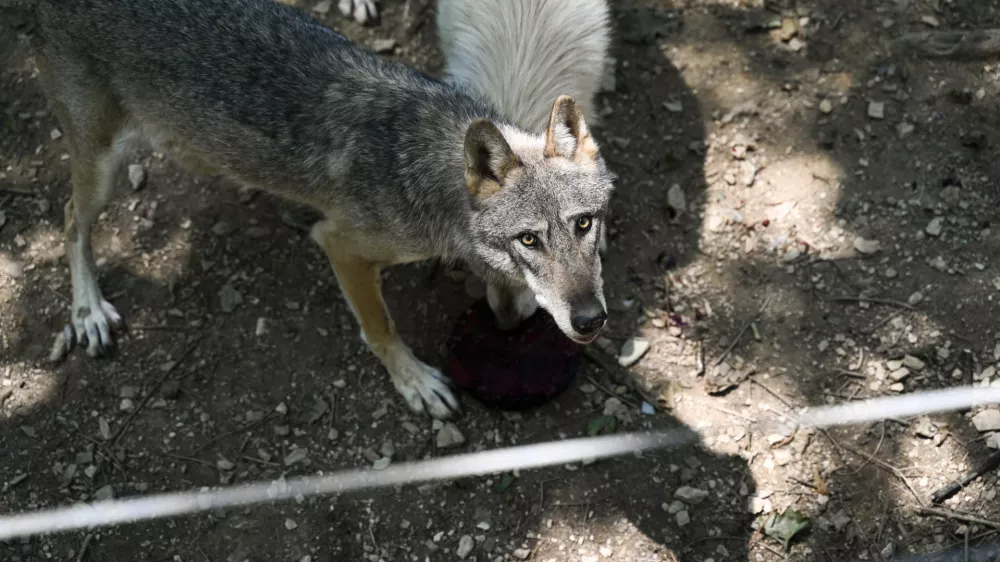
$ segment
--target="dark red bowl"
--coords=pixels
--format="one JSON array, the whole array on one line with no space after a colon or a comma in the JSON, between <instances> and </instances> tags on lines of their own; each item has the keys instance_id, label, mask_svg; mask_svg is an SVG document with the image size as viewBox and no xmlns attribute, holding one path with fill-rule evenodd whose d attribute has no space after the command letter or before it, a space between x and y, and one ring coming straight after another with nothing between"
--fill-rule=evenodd
<instances>
[{"instance_id":1,"label":"dark red bowl","mask_svg":"<svg viewBox=\"0 0 1000 562\"><path fill-rule=\"evenodd\" d=\"M508 410L517 410L535 407L551 400L563 392L572 382L578 370L582 354L582 348L563 334L549 314L541 309L512 331L504 331L498 328L487 301L476 302L458 321L448 342L449 360L449 375L460 388L487 405Z\"/></svg>"}]
</instances>

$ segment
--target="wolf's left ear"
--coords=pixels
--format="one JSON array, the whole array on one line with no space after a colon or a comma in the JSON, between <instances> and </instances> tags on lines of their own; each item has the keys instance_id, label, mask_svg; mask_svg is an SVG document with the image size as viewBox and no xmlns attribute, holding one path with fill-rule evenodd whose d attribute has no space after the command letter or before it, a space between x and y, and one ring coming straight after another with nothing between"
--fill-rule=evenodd
<instances>
[{"instance_id":1,"label":"wolf's left ear","mask_svg":"<svg viewBox=\"0 0 1000 562\"><path fill-rule=\"evenodd\" d=\"M544 153L546 157L562 157L582 163L597 160L599 153L598 148L591 135L585 121L582 109L570 96L561 95L554 103L546 133L546 140Z\"/></svg>"},{"instance_id":2,"label":"wolf's left ear","mask_svg":"<svg viewBox=\"0 0 1000 562\"><path fill-rule=\"evenodd\" d=\"M488 119L482 118L473 122L467 130L464 145L466 168L465 174L468 190L478 200L484 200L500 191L511 174L523 164L511 148L496 125Z\"/></svg>"}]
</instances>

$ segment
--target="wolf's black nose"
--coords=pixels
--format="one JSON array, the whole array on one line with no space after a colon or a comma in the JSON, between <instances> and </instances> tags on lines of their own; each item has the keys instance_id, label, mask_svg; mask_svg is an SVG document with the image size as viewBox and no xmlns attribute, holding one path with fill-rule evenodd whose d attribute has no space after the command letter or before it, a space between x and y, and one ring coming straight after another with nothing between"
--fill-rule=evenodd
<instances>
[{"instance_id":1,"label":"wolf's black nose","mask_svg":"<svg viewBox=\"0 0 1000 562\"><path fill-rule=\"evenodd\" d=\"M574 330L580 334L586 336L594 335L603 327L607 319L607 313L604 308L598 301L587 305L575 308L571 317L571 324Z\"/></svg>"}]
</instances>

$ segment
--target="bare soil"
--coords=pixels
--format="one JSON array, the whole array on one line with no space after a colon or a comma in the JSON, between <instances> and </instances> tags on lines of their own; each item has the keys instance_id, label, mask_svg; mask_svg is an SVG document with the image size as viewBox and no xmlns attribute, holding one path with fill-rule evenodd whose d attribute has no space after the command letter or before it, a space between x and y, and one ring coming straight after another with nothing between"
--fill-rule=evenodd
<instances>
[{"instance_id":1,"label":"bare soil","mask_svg":"<svg viewBox=\"0 0 1000 562\"><path fill-rule=\"evenodd\" d=\"M971 412L883 422L827 432L791 431L782 422L792 408L966 384L997 385L1000 233L997 229L1000 61L934 62L889 55L885 43L907 30L996 26L1000 4L992 0L809 1L638 0L615 3L614 90L602 93L603 125L597 132L604 155L620 179L605 270L611 318L606 337L593 348L612 365L626 339L644 337L652 349L628 371L586 363L573 387L551 404L519 415L492 411L465 397L461 447L439 450L431 420L411 415L362 341L324 257L298 224L301 211L263 194L246 194L223 181L182 171L163 155L135 153L149 180L136 192L122 176L119 196L102 217L94 239L102 286L131 325L113 359L96 361L77 351L57 365L46 361L54 338L68 319L69 278L61 243L62 208L71 193L66 148L39 86L29 51L8 26L0 26L0 456L0 512L21 511L107 497L169 491L367 466L389 453L394 462L583 435L589 422L606 413L617 416L619 430L689 426L705 436L699 447L521 473L508 486L500 476L263 506L0 544L2 560L337 561L454 560L463 535L475 541L467 560L597 561L886 560L898 555L939 553L929 560L987 560L963 549L997 542L998 526L920 514L933 491L967 472L992 453L999 436L975 430ZM384 289L400 330L419 355L440 365L450 326L471 303L460 274L420 265L392 269ZM363 29L331 10L318 18L362 44L395 38L395 56L435 75L442 65L434 34L433 1L385 2L381 24ZM938 509L1000 522L996 469L973 482ZM790 550L758 531L764 518L791 507L810 518L811 529L793 539ZM707 492L703 500L677 501L682 485ZM658 407L654 416L640 412L644 400Z\"/></svg>"}]
</instances>

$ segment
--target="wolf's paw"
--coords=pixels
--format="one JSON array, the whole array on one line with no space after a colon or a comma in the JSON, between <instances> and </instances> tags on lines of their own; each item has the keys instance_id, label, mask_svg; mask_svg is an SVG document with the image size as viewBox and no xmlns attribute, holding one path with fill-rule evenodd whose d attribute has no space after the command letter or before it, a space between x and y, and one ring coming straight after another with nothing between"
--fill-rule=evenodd
<instances>
[{"instance_id":1,"label":"wolf's paw","mask_svg":"<svg viewBox=\"0 0 1000 562\"><path fill-rule=\"evenodd\" d=\"M86 345L87 353L90 357L109 356L115 344L113 331L122 328L122 319L113 305L98 296L87 304L75 305L72 312L72 324L75 335L76 343L82 346ZM71 345L72 339L67 337L67 346Z\"/></svg>"},{"instance_id":2,"label":"wolf's paw","mask_svg":"<svg viewBox=\"0 0 1000 562\"><path fill-rule=\"evenodd\" d=\"M352 18L360 24L365 25L373 25L378 22L379 16L377 0L340 0L339 5L339 9L344 16Z\"/></svg>"},{"instance_id":3,"label":"wolf's paw","mask_svg":"<svg viewBox=\"0 0 1000 562\"><path fill-rule=\"evenodd\" d=\"M397 390L403 397L411 409L418 414L426 412L436 419L449 419L460 413L460 406L453 392L438 370L414 359L401 367L398 373L392 373L392 378Z\"/></svg>"}]
</instances>

